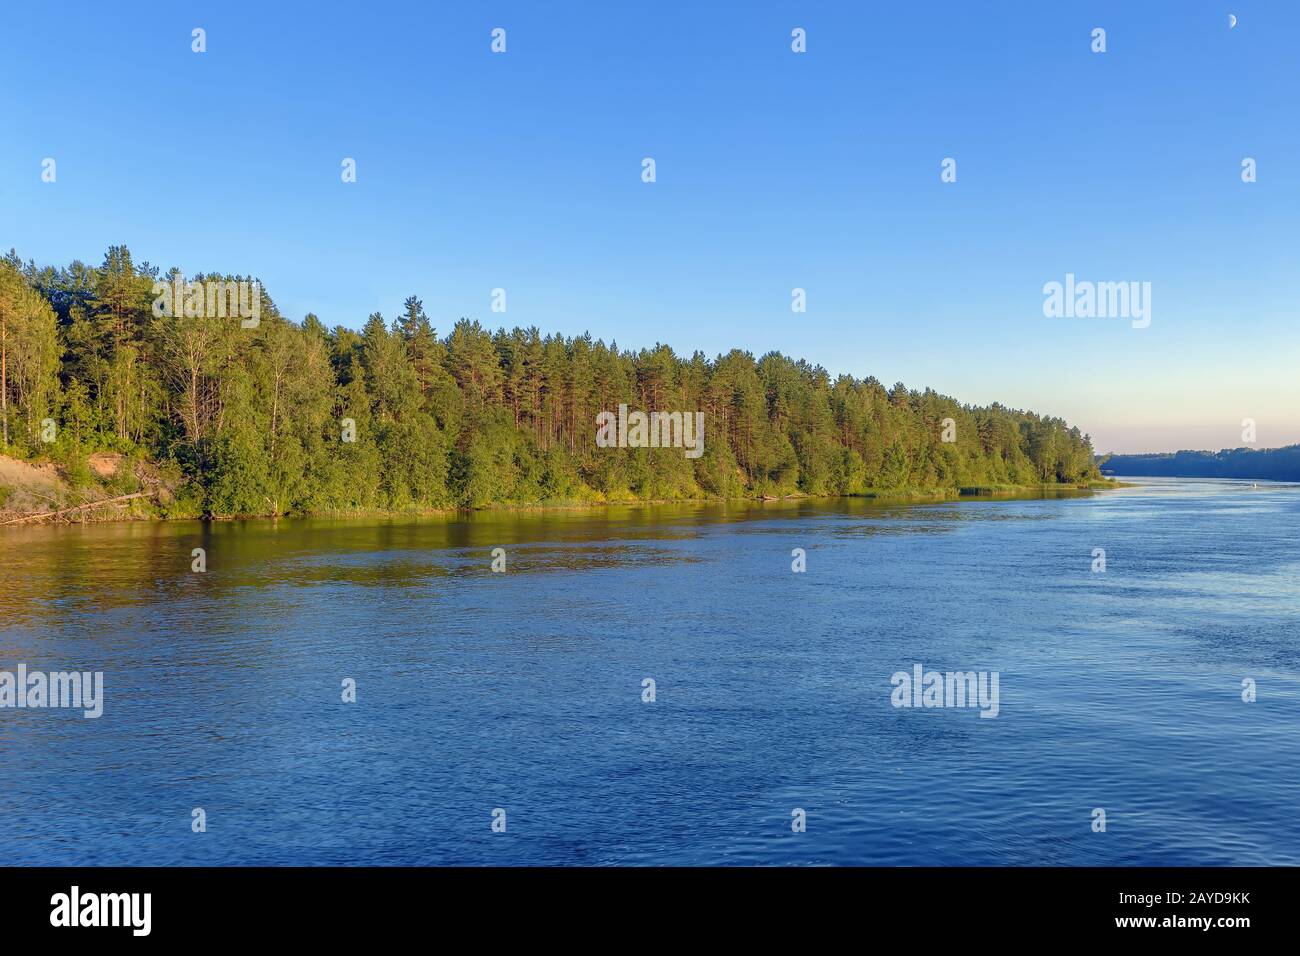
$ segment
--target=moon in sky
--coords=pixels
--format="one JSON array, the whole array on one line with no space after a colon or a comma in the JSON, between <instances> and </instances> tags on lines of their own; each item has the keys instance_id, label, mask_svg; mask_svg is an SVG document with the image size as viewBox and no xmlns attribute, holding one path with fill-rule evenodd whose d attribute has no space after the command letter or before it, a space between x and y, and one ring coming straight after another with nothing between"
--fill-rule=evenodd
<instances>
[{"instance_id":1,"label":"moon in sky","mask_svg":"<svg viewBox=\"0 0 1300 956\"><path fill-rule=\"evenodd\" d=\"M1237 17L1233 14L1229 14L1229 28L1232 29L1237 25Z\"/></svg>"}]
</instances>

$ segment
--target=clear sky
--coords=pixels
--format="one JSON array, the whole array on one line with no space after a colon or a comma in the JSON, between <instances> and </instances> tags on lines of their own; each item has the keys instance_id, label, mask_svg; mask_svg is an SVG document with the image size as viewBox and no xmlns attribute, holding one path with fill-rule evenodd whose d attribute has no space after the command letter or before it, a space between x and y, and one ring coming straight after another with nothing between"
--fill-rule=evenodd
<instances>
[{"instance_id":1,"label":"clear sky","mask_svg":"<svg viewBox=\"0 0 1300 956\"><path fill-rule=\"evenodd\" d=\"M284 313L358 328L372 310L393 317L408 294L419 294L441 333L458 317L603 338L634 349L664 341L680 353L778 350L839 371L1062 416L1091 434L1099 452L1240 446L1242 418L1256 419L1259 447L1300 442L1300 337L1295 290L1300 271L1300 4L1292 2L780 2L688 3L180 2L8 4L0 31L0 244L40 263L97 262L114 242L157 266L258 275ZM1042 286L1069 273L1096 281L1150 281L1151 327L1134 330L1126 319L1044 318ZM507 313L488 311L495 287L507 289ZM807 289L807 313L791 313L793 287ZM492 28L506 29L507 53L490 52ZM207 30L207 53L191 52L192 28ZM342 158L357 160L357 183L341 182ZM957 182L940 183L943 158L957 160ZM1241 182L1242 158L1256 159L1258 182ZM1091 52L1092 28L1106 28L1107 52ZM807 53L791 52L793 28L807 30ZM642 158L656 159L657 182L641 182ZM57 160L57 182L41 182L43 158Z\"/></svg>"}]
</instances>

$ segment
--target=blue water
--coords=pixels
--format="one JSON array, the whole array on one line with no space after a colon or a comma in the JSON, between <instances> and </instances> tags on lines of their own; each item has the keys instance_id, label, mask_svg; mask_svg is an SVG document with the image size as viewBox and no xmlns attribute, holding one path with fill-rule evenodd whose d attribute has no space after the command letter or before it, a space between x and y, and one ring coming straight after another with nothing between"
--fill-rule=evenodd
<instances>
[{"instance_id":1,"label":"blue water","mask_svg":"<svg viewBox=\"0 0 1300 956\"><path fill-rule=\"evenodd\" d=\"M0 531L0 668L103 670L107 702L97 721L64 710L0 710L0 862L11 864L537 864L1236 865L1300 864L1300 486L1154 479L1140 487L1087 497L888 506L852 501L738 507L692 506L394 521L110 525ZM891 674L924 668L999 672L1000 704L995 720L969 708L894 708ZM207 549L208 572L191 573L191 548ZM807 572L791 573L791 549L806 549ZM492 548L506 548L507 571L491 572ZM341 701L342 679L357 681L357 703ZM191 832L192 809L206 811L207 833ZM807 832L791 832L793 809L806 810ZM1242 701L1243 677L1257 681L1258 700ZM1106 572L1093 573L1093 548L1106 549ZM506 810L506 832L492 833L493 809ZM1106 811L1106 832L1092 832L1094 807ZM656 681L656 701L641 701L645 677Z\"/></svg>"}]
</instances>

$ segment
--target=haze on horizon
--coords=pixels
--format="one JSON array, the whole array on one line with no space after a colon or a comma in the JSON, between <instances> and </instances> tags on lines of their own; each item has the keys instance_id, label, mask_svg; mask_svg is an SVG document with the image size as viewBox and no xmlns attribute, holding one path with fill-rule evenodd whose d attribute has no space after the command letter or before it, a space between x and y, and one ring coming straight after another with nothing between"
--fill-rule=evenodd
<instances>
[{"instance_id":1,"label":"haze on horizon","mask_svg":"<svg viewBox=\"0 0 1300 956\"><path fill-rule=\"evenodd\" d=\"M1291 163L1300 141L1293 95L1300 10L1279 2L1241 7L1233 31L1218 3L1135 10L1120 2L1069 8L1022 2L982 10L957 4L873 10L838 2L799 12L779 4L720 4L682 19L590 5L588 14L554 17L528 3L438 11L413 2L374 3L346 18L310 18L240 0L205 11L149 2L130 18L86 1L50 31L47 13L27 6L11 10L0 43L0 75L13 90L0 149L0 246L42 264L95 263L114 242L157 266L258 275L285 315L359 328L374 310L392 319L406 295L418 294L443 334L456 318L597 337L636 349L664 341L679 353L776 350L840 372L1058 416L1088 432L1098 453L1240 447L1242 418L1255 419L1260 449L1300 442L1300 340L1292 291L1300 191ZM1152 325L1135 330L1126 319L1045 319L1041 287L1070 273L1087 280L1152 283ZM489 311L492 289L508 289L508 312ZM494 26L508 30L507 53L489 51ZM792 28L807 30L808 53L790 52ZM356 158L357 183L339 181L342 158ZM1090 51L1090 30L1107 29L1107 52ZM791 289L806 289L807 313L791 313ZM192 28L207 30L207 53L191 52ZM940 183L940 162L956 159L957 182ZM1242 158L1257 161L1258 182L1242 183ZM57 159L57 182L41 182L43 158ZM656 183L641 182L642 158L656 159Z\"/></svg>"}]
</instances>

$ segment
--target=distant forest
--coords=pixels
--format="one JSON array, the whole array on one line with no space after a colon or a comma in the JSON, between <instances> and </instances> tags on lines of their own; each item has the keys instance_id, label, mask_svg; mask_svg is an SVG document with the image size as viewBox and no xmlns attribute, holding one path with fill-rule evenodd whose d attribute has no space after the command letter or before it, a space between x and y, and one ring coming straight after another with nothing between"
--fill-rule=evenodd
<instances>
[{"instance_id":1,"label":"distant forest","mask_svg":"<svg viewBox=\"0 0 1300 956\"><path fill-rule=\"evenodd\" d=\"M11 252L0 264L0 451L24 459L53 459L73 479L85 479L91 452L114 451L169 478L178 491L173 512L219 516L465 507L550 502L868 494L894 490L1076 483L1099 478L1090 439L1062 420L1000 406L972 407L934 392L841 375L774 352L758 358L738 348L711 359L698 351L686 358L662 344L632 352L590 336L543 335L535 328L492 331L464 317L440 336L414 295L391 320L376 312L357 330L327 327L312 313L298 322L282 317L263 288L257 328L242 328L239 318L156 317L154 283L180 277L134 261L126 247L114 246L98 266L39 267ZM691 461L678 449L598 449L595 416L622 403L636 409L705 412L704 454ZM355 421L355 441L341 440L341 420ZM955 421L955 442L942 441L945 418ZM191 281L241 278L200 274Z\"/></svg>"},{"instance_id":2,"label":"distant forest","mask_svg":"<svg viewBox=\"0 0 1300 956\"><path fill-rule=\"evenodd\" d=\"M1271 449L1252 449L1246 448L1226 449L1218 452L1185 450L1174 453L1129 455L1112 455L1102 460L1102 470L1121 476L1239 478L1289 481L1300 481L1300 444Z\"/></svg>"}]
</instances>

